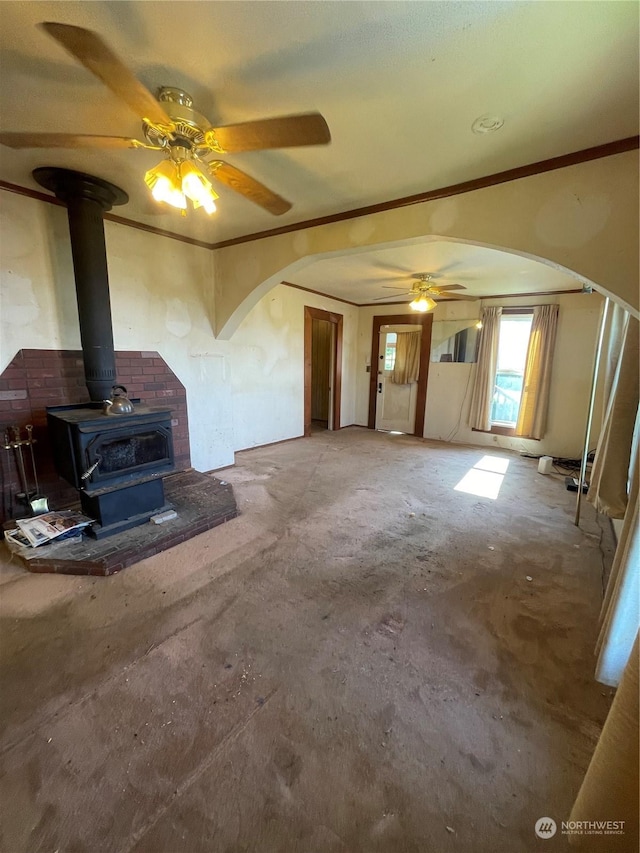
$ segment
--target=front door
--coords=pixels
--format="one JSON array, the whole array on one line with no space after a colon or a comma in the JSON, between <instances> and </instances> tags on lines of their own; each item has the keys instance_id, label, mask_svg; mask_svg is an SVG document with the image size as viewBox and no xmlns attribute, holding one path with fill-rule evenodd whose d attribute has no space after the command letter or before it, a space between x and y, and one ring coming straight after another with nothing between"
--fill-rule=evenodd
<instances>
[{"instance_id":1,"label":"front door","mask_svg":"<svg viewBox=\"0 0 640 853\"><path fill-rule=\"evenodd\" d=\"M378 378L375 429L413 434L415 429L416 406L418 385L417 381L407 384L396 384L392 380L396 359L396 345L399 332L422 331L421 325L402 325L384 326L380 329L378 359Z\"/></svg>"}]
</instances>

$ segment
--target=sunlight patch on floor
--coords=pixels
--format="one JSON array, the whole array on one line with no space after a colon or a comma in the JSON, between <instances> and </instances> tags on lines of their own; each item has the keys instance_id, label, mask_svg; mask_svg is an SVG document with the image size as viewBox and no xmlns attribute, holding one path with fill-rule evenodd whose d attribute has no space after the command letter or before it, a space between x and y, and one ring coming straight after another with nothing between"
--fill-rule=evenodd
<instances>
[{"instance_id":1,"label":"sunlight patch on floor","mask_svg":"<svg viewBox=\"0 0 640 853\"><path fill-rule=\"evenodd\" d=\"M476 469L492 472L500 474L505 474L509 465L509 459L502 457L484 455L474 467Z\"/></svg>"},{"instance_id":2,"label":"sunlight patch on floor","mask_svg":"<svg viewBox=\"0 0 640 853\"><path fill-rule=\"evenodd\" d=\"M495 500L498 496L510 461L503 457L485 456L480 459L478 463L469 470L454 488L454 490Z\"/></svg>"}]
</instances>

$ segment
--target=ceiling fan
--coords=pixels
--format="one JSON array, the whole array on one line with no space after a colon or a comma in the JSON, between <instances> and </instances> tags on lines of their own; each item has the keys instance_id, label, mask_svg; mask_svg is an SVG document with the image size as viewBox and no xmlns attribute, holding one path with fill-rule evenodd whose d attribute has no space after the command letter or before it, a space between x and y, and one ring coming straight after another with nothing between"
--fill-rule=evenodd
<instances>
[{"instance_id":1,"label":"ceiling fan","mask_svg":"<svg viewBox=\"0 0 640 853\"><path fill-rule=\"evenodd\" d=\"M272 118L213 128L207 118L194 110L192 98L178 87L161 87L156 99L94 31L61 23L47 22L38 25L108 87L141 118L145 141L128 137L50 133L0 133L0 143L13 148L52 148L141 149L162 151L165 156L158 165L146 173L145 180L157 200L166 202L186 212L188 197L195 208L202 207L209 213L214 212L217 195L212 188L210 178L217 180L274 215L282 215L293 205L241 170L217 157L230 153L278 148L328 144L332 139L324 117L317 112ZM204 160L213 154L215 159Z\"/></svg>"},{"instance_id":2,"label":"ceiling fan","mask_svg":"<svg viewBox=\"0 0 640 853\"><path fill-rule=\"evenodd\" d=\"M385 285L381 286L386 289L401 290L406 294L415 297L409 305L412 309L423 313L433 309L437 304L435 299L440 296L444 296L448 299L472 301L477 301L476 297L454 293L451 291L466 290L464 286L459 284L439 285L433 283L434 275L430 273L418 273L411 276L416 281L408 290L404 288ZM389 299L388 295L372 300L377 301Z\"/></svg>"}]
</instances>

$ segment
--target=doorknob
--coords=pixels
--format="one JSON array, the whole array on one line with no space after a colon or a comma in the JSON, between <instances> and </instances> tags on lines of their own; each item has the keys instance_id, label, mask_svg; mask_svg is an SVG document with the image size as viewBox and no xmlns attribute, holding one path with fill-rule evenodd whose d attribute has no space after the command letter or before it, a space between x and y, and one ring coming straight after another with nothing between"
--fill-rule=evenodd
<instances>
[{"instance_id":1,"label":"doorknob","mask_svg":"<svg viewBox=\"0 0 640 853\"><path fill-rule=\"evenodd\" d=\"M382 393L382 382L379 382L378 385L378 393Z\"/></svg>"}]
</instances>

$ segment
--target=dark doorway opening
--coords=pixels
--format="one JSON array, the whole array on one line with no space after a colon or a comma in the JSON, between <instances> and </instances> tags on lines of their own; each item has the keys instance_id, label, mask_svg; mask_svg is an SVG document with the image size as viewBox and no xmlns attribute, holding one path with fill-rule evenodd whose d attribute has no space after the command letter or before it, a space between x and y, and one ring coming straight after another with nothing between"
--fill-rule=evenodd
<instances>
[{"instance_id":1,"label":"dark doorway opening","mask_svg":"<svg viewBox=\"0 0 640 853\"><path fill-rule=\"evenodd\" d=\"M309 436L313 432L325 429L340 430L340 411L343 315L305 306L304 345L304 435Z\"/></svg>"},{"instance_id":2,"label":"dark doorway opening","mask_svg":"<svg viewBox=\"0 0 640 853\"><path fill-rule=\"evenodd\" d=\"M331 410L332 339L335 327L328 320L312 318L312 365L311 374L312 396L311 407L312 429L315 431L319 429L328 429Z\"/></svg>"}]
</instances>

